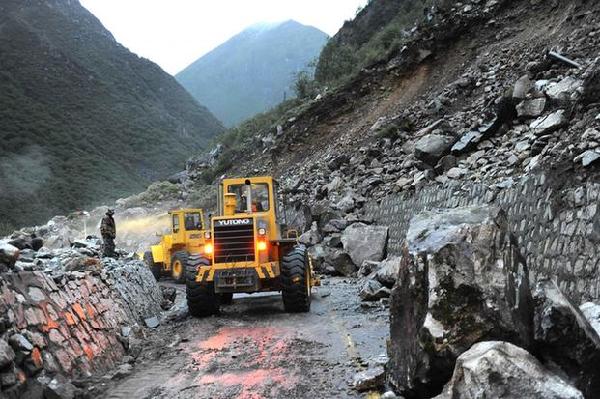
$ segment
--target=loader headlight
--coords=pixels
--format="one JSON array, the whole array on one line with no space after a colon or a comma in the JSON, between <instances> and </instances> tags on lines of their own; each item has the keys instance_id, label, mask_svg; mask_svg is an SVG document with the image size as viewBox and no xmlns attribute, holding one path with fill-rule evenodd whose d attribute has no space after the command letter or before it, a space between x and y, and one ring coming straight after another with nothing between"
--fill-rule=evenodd
<instances>
[{"instance_id":1,"label":"loader headlight","mask_svg":"<svg viewBox=\"0 0 600 399\"><path fill-rule=\"evenodd\" d=\"M211 239L211 232L208 231L204 233L205 240L206 239Z\"/></svg>"},{"instance_id":2,"label":"loader headlight","mask_svg":"<svg viewBox=\"0 0 600 399\"><path fill-rule=\"evenodd\" d=\"M258 230L258 234L262 236L266 235L266 229L264 228L259 228Z\"/></svg>"},{"instance_id":3,"label":"loader headlight","mask_svg":"<svg viewBox=\"0 0 600 399\"><path fill-rule=\"evenodd\" d=\"M214 247L212 243L207 243L206 245L205 243L204 250L205 254L213 254L214 250Z\"/></svg>"}]
</instances>

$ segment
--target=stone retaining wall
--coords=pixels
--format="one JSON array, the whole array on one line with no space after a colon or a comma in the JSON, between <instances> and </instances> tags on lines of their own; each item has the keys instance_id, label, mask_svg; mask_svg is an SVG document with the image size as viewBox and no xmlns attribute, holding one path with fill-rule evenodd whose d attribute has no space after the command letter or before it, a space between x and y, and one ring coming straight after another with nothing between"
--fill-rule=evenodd
<instances>
[{"instance_id":1,"label":"stone retaining wall","mask_svg":"<svg viewBox=\"0 0 600 399\"><path fill-rule=\"evenodd\" d=\"M0 341L0 350L4 347L5 356L14 357L8 366L0 364L0 397L20 397L28 379L44 375L60 374L71 377L106 371L119 363L126 351L121 336L122 327L144 323L142 319L159 314L162 296L159 288L147 267L143 263L134 261L123 264L108 265L102 272L71 272L52 276L43 272L25 272L0 275L0 339L9 343L10 349Z\"/></svg>"},{"instance_id":2,"label":"stone retaining wall","mask_svg":"<svg viewBox=\"0 0 600 399\"><path fill-rule=\"evenodd\" d=\"M411 218L423 210L482 204L494 204L501 207L508 213L511 229L517 237L530 267L531 281L536 281L540 276L556 278L562 290L570 295L576 301L600 299L599 251L600 235L600 218L598 214L598 203L600 196L600 184L588 183L568 188L562 188L557 179L551 182L547 175L529 176L507 188L492 187L480 184L463 185L452 183L442 186L427 187L415 192L405 192L388 196L379 202L373 202L366 205L366 215L373 218L377 223L390 226L389 254L399 254Z\"/></svg>"}]
</instances>

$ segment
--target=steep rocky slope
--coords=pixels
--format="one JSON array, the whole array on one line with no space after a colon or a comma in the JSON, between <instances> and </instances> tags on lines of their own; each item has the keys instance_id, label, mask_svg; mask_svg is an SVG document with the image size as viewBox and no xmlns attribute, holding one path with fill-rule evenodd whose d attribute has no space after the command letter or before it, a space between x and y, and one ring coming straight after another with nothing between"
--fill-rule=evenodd
<instances>
[{"instance_id":1,"label":"steep rocky slope","mask_svg":"<svg viewBox=\"0 0 600 399\"><path fill-rule=\"evenodd\" d=\"M27 1L6 0L0 4L0 164L0 224L24 225L42 222L53 215L110 200L140 191L150 182L176 171L191 154L202 149L207 140L222 131L222 126L205 108L201 106L171 77L150 61L138 57L119 44L97 19L74 0Z\"/></svg>"},{"instance_id":2,"label":"steep rocky slope","mask_svg":"<svg viewBox=\"0 0 600 399\"><path fill-rule=\"evenodd\" d=\"M263 147L235 162L230 174L275 172L285 181L293 198L336 205L349 191L359 204L395 192L442 184L449 180L503 184L539 170L558 170L578 180L595 179L597 170L591 162L595 157L598 135L597 43L598 5L588 2L539 3L524 1L493 1L483 4L472 4L434 13L430 22L424 22L412 32L404 47L356 75L349 83L304 106L300 112L291 112L279 119L279 126L257 132L245 141L250 150L258 140ZM553 49L575 61L579 67L560 61L547 53ZM354 206L343 210L352 213Z\"/></svg>"},{"instance_id":3,"label":"steep rocky slope","mask_svg":"<svg viewBox=\"0 0 600 399\"><path fill-rule=\"evenodd\" d=\"M228 126L232 126L260 112L264 112L281 102L285 94L289 97L294 95L293 82L297 73L311 70L309 64L317 58L328 36L319 29L290 20L276 25L256 25L245 30L196 61L175 77L198 101L204 104L222 121Z\"/></svg>"}]
</instances>

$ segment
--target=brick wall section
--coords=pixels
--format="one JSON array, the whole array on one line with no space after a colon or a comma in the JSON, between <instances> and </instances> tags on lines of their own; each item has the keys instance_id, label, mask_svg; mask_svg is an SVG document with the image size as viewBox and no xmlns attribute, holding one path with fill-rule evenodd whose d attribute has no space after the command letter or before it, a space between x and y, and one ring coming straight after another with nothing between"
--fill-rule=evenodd
<instances>
[{"instance_id":1,"label":"brick wall section","mask_svg":"<svg viewBox=\"0 0 600 399\"><path fill-rule=\"evenodd\" d=\"M482 204L496 204L507 212L512 230L518 238L522 251L527 258L532 282L544 276L556 278L561 288L576 301L600 299L600 219L598 213L598 206L600 195L600 185L595 183L583 183L579 186L564 188L555 182L550 182L546 174L528 177L508 188L500 189L480 184L461 185L457 183L450 183L443 186L426 187L415 192L406 192L390 195L379 202L372 202L366 205L366 215L372 217L376 222L390 227L390 239L387 250L391 254L399 254L401 244L405 237L411 217L425 209L444 208Z\"/></svg>"},{"instance_id":2,"label":"brick wall section","mask_svg":"<svg viewBox=\"0 0 600 399\"><path fill-rule=\"evenodd\" d=\"M121 327L137 323L141 325L145 317L159 314L162 296L159 288L147 267L137 261L123 266L95 273L70 272L54 278L42 271L0 275L0 339L8 341L17 334L21 334L35 348L19 352L15 347L16 358L13 365L0 371L6 379L8 373L15 373L17 384L0 387L0 395L15 389L29 378L37 375L43 371L51 375L57 373L69 376L84 375L88 373L103 372L117 365L125 353L124 345L120 341Z\"/></svg>"}]
</instances>

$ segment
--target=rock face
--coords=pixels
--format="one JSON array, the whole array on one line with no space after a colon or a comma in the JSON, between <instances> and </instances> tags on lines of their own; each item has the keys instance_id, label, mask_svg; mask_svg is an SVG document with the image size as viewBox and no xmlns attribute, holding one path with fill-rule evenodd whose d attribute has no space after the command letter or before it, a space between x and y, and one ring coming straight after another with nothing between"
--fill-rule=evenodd
<instances>
[{"instance_id":1,"label":"rock face","mask_svg":"<svg viewBox=\"0 0 600 399\"><path fill-rule=\"evenodd\" d=\"M535 306L534 329L534 335L536 350L545 362L559 367L586 396L590 398L600 397L600 338L577 306L567 299L553 281L545 280L537 284L533 294Z\"/></svg>"},{"instance_id":2,"label":"rock face","mask_svg":"<svg viewBox=\"0 0 600 399\"><path fill-rule=\"evenodd\" d=\"M451 380L444 389L443 393L434 399L465 399L488 398L533 398L556 399L584 399L582 393L563 380L557 375L544 368L541 363L525 350L509 343L503 342L479 342L457 359L455 370Z\"/></svg>"},{"instance_id":3,"label":"rock face","mask_svg":"<svg viewBox=\"0 0 600 399\"><path fill-rule=\"evenodd\" d=\"M531 298L526 264L507 226L506 215L500 209L492 207L468 207L433 212L427 211L413 218L406 239L398 280L393 290L390 304L391 336L388 348L389 361L389 381L397 390L410 396L429 396L438 394L451 375L456 358L476 343L485 340L501 340L511 342L523 347L529 347L531 343Z\"/></svg>"},{"instance_id":4,"label":"rock face","mask_svg":"<svg viewBox=\"0 0 600 399\"><path fill-rule=\"evenodd\" d=\"M344 249L350 256L355 265L361 266L365 260L374 261L380 261L385 257L388 234L388 227L380 226L370 226L363 223L356 223L346 228L342 235L341 239Z\"/></svg>"}]
</instances>

